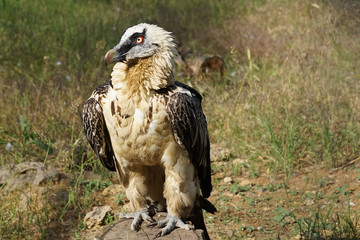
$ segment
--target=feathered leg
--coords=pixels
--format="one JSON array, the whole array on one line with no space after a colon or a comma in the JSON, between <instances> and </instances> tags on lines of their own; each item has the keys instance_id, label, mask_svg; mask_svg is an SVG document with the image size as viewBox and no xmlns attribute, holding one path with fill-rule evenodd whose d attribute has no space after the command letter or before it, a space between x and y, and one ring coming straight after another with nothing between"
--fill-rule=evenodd
<instances>
[{"instance_id":1,"label":"feathered leg","mask_svg":"<svg viewBox=\"0 0 360 240\"><path fill-rule=\"evenodd\" d=\"M177 227L189 230L194 228L193 225L184 223L183 220L190 216L191 216L199 191L198 181L194 177L195 172L194 167L190 162L186 154L180 154L170 155L173 149L170 147L164 157L165 173L164 196L166 199L168 215L165 220L150 224L150 226L154 226L163 227L161 231L156 236L162 236L168 234L176 227Z\"/></svg>"},{"instance_id":2,"label":"feathered leg","mask_svg":"<svg viewBox=\"0 0 360 240\"><path fill-rule=\"evenodd\" d=\"M126 193L127 197L130 202L134 212L128 213L121 213L119 218L132 218L134 219L131 225L131 229L137 231L139 230L142 222L145 221L151 223L156 221L151 217L155 215L156 208L160 208L159 210L163 210L161 208L165 208L165 200L162 195L164 176L163 170L158 167L150 167L142 166L140 170L135 172L129 172L129 179L125 185Z\"/></svg>"}]
</instances>

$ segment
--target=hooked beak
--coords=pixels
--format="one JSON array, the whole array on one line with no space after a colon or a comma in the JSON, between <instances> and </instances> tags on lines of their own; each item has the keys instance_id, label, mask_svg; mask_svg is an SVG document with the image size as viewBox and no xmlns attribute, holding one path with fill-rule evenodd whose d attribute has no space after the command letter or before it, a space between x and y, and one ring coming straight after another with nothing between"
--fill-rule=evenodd
<instances>
[{"instance_id":1,"label":"hooked beak","mask_svg":"<svg viewBox=\"0 0 360 240\"><path fill-rule=\"evenodd\" d=\"M126 53L121 55L114 49L110 49L105 55L104 60L105 65L107 66L112 63L114 62L118 62L120 61L124 62L126 59Z\"/></svg>"}]
</instances>

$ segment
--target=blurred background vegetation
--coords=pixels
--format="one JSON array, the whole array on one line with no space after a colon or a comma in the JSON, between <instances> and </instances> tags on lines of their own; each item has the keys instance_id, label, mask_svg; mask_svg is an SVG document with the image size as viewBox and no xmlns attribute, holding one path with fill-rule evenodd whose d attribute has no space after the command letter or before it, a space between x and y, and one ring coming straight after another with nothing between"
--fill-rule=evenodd
<instances>
[{"instance_id":1,"label":"blurred background vegetation","mask_svg":"<svg viewBox=\"0 0 360 240\"><path fill-rule=\"evenodd\" d=\"M104 53L118 42L122 32L129 26L142 22L155 23L174 33L182 49L193 54L219 54L226 60L226 72L223 78L211 76L199 79L187 77L177 79L198 87L205 97L204 105L208 118L212 142L225 144L233 149L234 155L260 162L277 170L291 171L293 167L320 162L328 167L336 167L359 156L359 33L359 10L357 1L320 1L316 4L309 1L245 1L233 0L224 2L199 0L195 1L121 1L51 1L4 1L0 2L1 18L0 22L1 66L0 70L1 110L1 162L28 161L32 158L41 159L66 158L69 148L83 139L80 118L81 106L94 88L109 78L110 69L105 68L102 62ZM4 151L6 143L11 143L14 148L13 155ZM51 147L52 156L47 156Z\"/></svg>"},{"instance_id":2,"label":"blurred background vegetation","mask_svg":"<svg viewBox=\"0 0 360 240\"><path fill-rule=\"evenodd\" d=\"M200 91L204 97L204 110L208 119L211 142L231 149L232 156L244 159L258 172L266 170L275 177L279 173L285 173L289 178L295 170L305 166L318 164L329 169L341 166L358 158L360 154L360 69L360 1L322 0L314 1L304 0L230 0L226 1L208 0L138 0L108 1L41 0L27 1L0 0L0 165L30 161L42 161L76 172L74 162L84 161L83 154L87 155L87 163L93 170L106 176L107 172L100 165L84 138L80 114L83 104L94 88L109 78L111 70L104 66L103 57L107 50L116 45L123 31L135 24L142 22L157 24L174 33L185 56L210 54L223 56L226 66L224 76L217 74L203 74L199 76L178 75L178 80L191 85Z\"/></svg>"}]
</instances>

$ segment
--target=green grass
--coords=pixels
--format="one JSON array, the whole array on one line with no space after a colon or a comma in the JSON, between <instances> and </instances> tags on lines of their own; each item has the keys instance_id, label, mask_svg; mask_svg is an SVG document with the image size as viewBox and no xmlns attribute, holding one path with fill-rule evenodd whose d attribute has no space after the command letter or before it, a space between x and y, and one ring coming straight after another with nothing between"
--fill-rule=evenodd
<instances>
[{"instance_id":1,"label":"green grass","mask_svg":"<svg viewBox=\"0 0 360 240\"><path fill-rule=\"evenodd\" d=\"M110 70L103 66L103 57L106 51L115 45L126 28L140 22L157 23L175 34L182 50L200 54L220 54L225 58L226 70L223 79L216 75L178 78L199 89L204 97L203 106L207 116L211 141L230 148L232 155L246 160L246 166L224 166L222 170L238 176L244 167L251 172L251 177L255 178L267 170L275 179L280 172L290 178L295 171L304 167L318 164L330 169L341 166L357 158L360 154L360 133L359 68L360 58L358 49L360 45L359 19L360 7L356 1L318 1L316 5L309 1L266 0L248 1L226 1L204 0L190 1L160 0L92 1L54 0L19 1L1 0L0 5L0 158L0 165L30 161L41 161L55 165L74 178L74 182L68 189L69 199L65 207L56 208L47 205L46 215L37 215L36 209L27 209L21 218L18 208L20 194L2 193L0 203L0 235L10 239L22 238L34 230L38 238L46 239L52 226L47 223L51 217L63 219L72 214L77 216L74 233L78 238L81 218L94 199L94 192L102 190L111 175L101 165L85 140L83 135L80 115L83 104L94 88L109 78ZM348 220L357 223L357 218L344 213L337 216L342 235L349 231L350 236L359 236ZM320 214L299 223L300 231L309 236L318 232ZM84 171L90 169L100 175L103 180L84 185ZM242 188L232 185L228 190L233 193L248 191L246 187ZM6 143L12 143L13 151L5 151ZM347 190L339 187L338 192L345 194ZM123 196L119 195L117 201L123 203ZM38 228L27 229L35 223ZM234 232L229 238L237 238ZM250 207L254 202L249 198Z\"/></svg>"},{"instance_id":2,"label":"green grass","mask_svg":"<svg viewBox=\"0 0 360 240\"><path fill-rule=\"evenodd\" d=\"M356 239L360 238L359 231L360 218L357 212L353 213L352 214L350 205L348 203L348 207L339 211L335 211L331 206L327 211L323 211L319 209L315 210L311 217L304 217L294 220L297 222L297 226L301 235L305 239Z\"/></svg>"}]
</instances>

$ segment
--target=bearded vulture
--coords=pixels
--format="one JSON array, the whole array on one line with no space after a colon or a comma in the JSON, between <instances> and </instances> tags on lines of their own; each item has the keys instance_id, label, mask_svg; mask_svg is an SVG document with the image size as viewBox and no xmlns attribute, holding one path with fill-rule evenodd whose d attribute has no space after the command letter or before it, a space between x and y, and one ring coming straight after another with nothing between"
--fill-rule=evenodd
<instances>
[{"instance_id":1,"label":"bearded vulture","mask_svg":"<svg viewBox=\"0 0 360 240\"><path fill-rule=\"evenodd\" d=\"M126 30L117 45L106 53L104 60L106 65L114 63L111 80L97 87L84 105L82 116L85 134L90 144L103 165L110 170L117 172L120 182L125 187L126 193L134 212L120 214L120 218L133 218L131 229L138 231L143 220L150 222L149 226L157 226L162 228L157 237L170 233L176 227L187 229L198 228L203 229L207 239L208 237L202 214L202 208L213 214L217 209L207 200L212 189L210 162L210 146L206 119L201 107L202 98L196 90L182 83L175 81L174 76L175 63L174 59L177 54L177 46L171 33L155 25L141 23ZM158 211L167 211L167 216L164 220L157 222L153 219L154 209Z\"/></svg>"}]
</instances>

